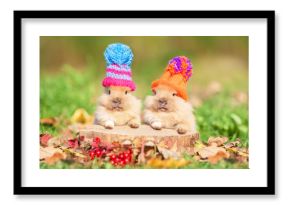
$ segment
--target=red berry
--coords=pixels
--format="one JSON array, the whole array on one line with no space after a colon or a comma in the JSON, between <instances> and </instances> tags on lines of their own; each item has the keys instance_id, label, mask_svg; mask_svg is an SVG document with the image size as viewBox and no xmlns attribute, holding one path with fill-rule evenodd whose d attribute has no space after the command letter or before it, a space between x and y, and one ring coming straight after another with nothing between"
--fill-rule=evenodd
<instances>
[{"instance_id":1,"label":"red berry","mask_svg":"<svg viewBox=\"0 0 290 205\"><path fill-rule=\"evenodd\" d=\"M130 163L131 159L126 158L125 160L124 160L126 164L129 163Z\"/></svg>"},{"instance_id":2,"label":"red berry","mask_svg":"<svg viewBox=\"0 0 290 205\"><path fill-rule=\"evenodd\" d=\"M127 153L124 153L124 157L127 158L131 157L131 154Z\"/></svg>"},{"instance_id":3,"label":"red berry","mask_svg":"<svg viewBox=\"0 0 290 205\"><path fill-rule=\"evenodd\" d=\"M126 165L126 162L123 160L121 160L119 164L122 166Z\"/></svg>"},{"instance_id":4,"label":"red berry","mask_svg":"<svg viewBox=\"0 0 290 205\"><path fill-rule=\"evenodd\" d=\"M118 163L122 160L118 157L116 157L115 160L116 163Z\"/></svg>"},{"instance_id":5,"label":"red berry","mask_svg":"<svg viewBox=\"0 0 290 205\"><path fill-rule=\"evenodd\" d=\"M113 160L111 160L111 163L115 166L117 166L119 162L119 160L117 160L117 158Z\"/></svg>"},{"instance_id":6,"label":"red berry","mask_svg":"<svg viewBox=\"0 0 290 205\"><path fill-rule=\"evenodd\" d=\"M95 148L99 146L100 142L101 141L99 137L97 137L93 139L92 146L93 147Z\"/></svg>"},{"instance_id":7,"label":"red berry","mask_svg":"<svg viewBox=\"0 0 290 205\"><path fill-rule=\"evenodd\" d=\"M125 158L124 153L120 153L119 156L120 159L124 159Z\"/></svg>"},{"instance_id":8,"label":"red berry","mask_svg":"<svg viewBox=\"0 0 290 205\"><path fill-rule=\"evenodd\" d=\"M101 141L99 137L95 137L93 140L93 142L100 143Z\"/></svg>"},{"instance_id":9,"label":"red berry","mask_svg":"<svg viewBox=\"0 0 290 205\"><path fill-rule=\"evenodd\" d=\"M96 148L95 153L96 157L100 157L102 154L101 150L97 149Z\"/></svg>"},{"instance_id":10,"label":"red berry","mask_svg":"<svg viewBox=\"0 0 290 205\"><path fill-rule=\"evenodd\" d=\"M93 150L90 150L89 153L91 160L93 160L95 156L95 154Z\"/></svg>"},{"instance_id":11,"label":"red berry","mask_svg":"<svg viewBox=\"0 0 290 205\"><path fill-rule=\"evenodd\" d=\"M110 160L112 160L116 159L116 155L114 154L110 156Z\"/></svg>"}]
</instances>

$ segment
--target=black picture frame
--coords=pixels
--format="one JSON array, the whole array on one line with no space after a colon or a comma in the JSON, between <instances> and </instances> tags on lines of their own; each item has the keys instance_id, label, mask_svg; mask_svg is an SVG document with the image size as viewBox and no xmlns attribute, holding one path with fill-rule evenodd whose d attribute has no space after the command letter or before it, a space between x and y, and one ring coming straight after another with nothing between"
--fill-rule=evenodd
<instances>
[{"instance_id":1,"label":"black picture frame","mask_svg":"<svg viewBox=\"0 0 290 205\"><path fill-rule=\"evenodd\" d=\"M118 195L122 194L139 195L233 195L271 195L275 194L275 104L275 11L14 11L14 195L46 195L50 194L59 195ZM21 63L22 61L21 47L22 30L21 32L22 20L32 18L42 19L53 18L135 18L139 19L152 18L192 18L247 19L266 19L267 23L267 125L272 125L267 127L267 187L26 187L22 186L22 162L21 158L22 152L21 146L22 142L22 124L21 120L22 92L22 71Z\"/></svg>"}]
</instances>

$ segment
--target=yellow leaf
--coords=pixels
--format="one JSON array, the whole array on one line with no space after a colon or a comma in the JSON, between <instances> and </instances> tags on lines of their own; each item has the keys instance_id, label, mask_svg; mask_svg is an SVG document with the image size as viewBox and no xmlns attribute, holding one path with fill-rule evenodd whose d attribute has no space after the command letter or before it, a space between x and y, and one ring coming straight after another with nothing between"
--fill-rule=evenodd
<instances>
[{"instance_id":1,"label":"yellow leaf","mask_svg":"<svg viewBox=\"0 0 290 205\"><path fill-rule=\"evenodd\" d=\"M172 158L164 160L163 160L156 158L150 158L152 159L148 160L147 164L149 167L158 168L180 168L188 164L190 162L183 158L179 160L176 160Z\"/></svg>"},{"instance_id":2,"label":"yellow leaf","mask_svg":"<svg viewBox=\"0 0 290 205\"><path fill-rule=\"evenodd\" d=\"M89 115L85 109L81 108L80 108L76 110L71 118L71 121L74 125L75 123L86 124L92 124L93 120L93 117Z\"/></svg>"}]
</instances>

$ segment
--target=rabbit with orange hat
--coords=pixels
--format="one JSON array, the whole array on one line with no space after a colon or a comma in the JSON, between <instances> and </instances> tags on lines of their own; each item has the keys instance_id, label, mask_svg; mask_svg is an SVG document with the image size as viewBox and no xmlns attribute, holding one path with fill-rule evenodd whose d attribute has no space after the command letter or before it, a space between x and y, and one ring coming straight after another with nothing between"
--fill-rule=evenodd
<instances>
[{"instance_id":1,"label":"rabbit with orange hat","mask_svg":"<svg viewBox=\"0 0 290 205\"><path fill-rule=\"evenodd\" d=\"M112 129L116 126L121 125L128 125L132 128L139 128L141 121L140 117L141 109L141 101L131 94L136 88L134 81L132 79L131 65L133 58L133 54L130 48L126 45L119 43L109 44L104 53L104 56L107 63L106 71L106 75L102 83L104 88L104 93L100 96L95 114L95 124L98 124L108 129Z\"/></svg>"},{"instance_id":2,"label":"rabbit with orange hat","mask_svg":"<svg viewBox=\"0 0 290 205\"><path fill-rule=\"evenodd\" d=\"M192 74L192 65L190 61L187 57L183 56L177 56L170 60L167 66L165 71L161 77L153 82L151 86L152 88L153 96L147 96L145 100L145 109L143 113L143 119L144 123L148 124L154 129L158 130L164 128L176 129L179 134L183 134L189 131L195 131L195 118L193 114L193 110L191 105L188 101L188 96L186 91L187 83Z\"/></svg>"}]
</instances>

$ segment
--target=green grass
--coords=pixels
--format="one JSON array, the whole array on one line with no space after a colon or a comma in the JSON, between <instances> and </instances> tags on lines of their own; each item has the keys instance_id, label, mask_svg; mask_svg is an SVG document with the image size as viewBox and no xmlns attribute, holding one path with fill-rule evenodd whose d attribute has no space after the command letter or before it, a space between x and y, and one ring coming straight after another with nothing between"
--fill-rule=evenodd
<instances>
[{"instance_id":1,"label":"green grass","mask_svg":"<svg viewBox=\"0 0 290 205\"><path fill-rule=\"evenodd\" d=\"M200 107L196 111L196 115L198 128L202 140L206 142L209 136L218 136L220 135L229 137L229 141L233 141L239 138L244 146L248 146L248 110L247 105L234 106L230 104L229 95L226 91L208 100Z\"/></svg>"},{"instance_id":2,"label":"green grass","mask_svg":"<svg viewBox=\"0 0 290 205\"><path fill-rule=\"evenodd\" d=\"M211 164L207 162L203 162L191 161L193 162L181 168L184 169L246 169L248 168L247 164L243 164L231 163L227 161L222 161L216 164ZM45 163L41 162L40 164L40 168L43 169L98 169L102 168L109 169L119 169L108 163L107 163L102 167L95 165L87 167L85 167L81 164L73 163L75 162L63 161L59 161L53 165L49 165ZM127 165L123 168L128 169L153 169L155 168L145 167L140 165L132 167L132 166Z\"/></svg>"},{"instance_id":3,"label":"green grass","mask_svg":"<svg viewBox=\"0 0 290 205\"><path fill-rule=\"evenodd\" d=\"M97 97L103 92L103 88L100 84L105 73L96 73L96 69L92 66L85 70L77 70L65 64L60 73L51 73L41 72L40 97L40 118L53 117L61 117L61 119L69 119L77 108L83 108L91 114L95 111ZM247 91L247 73L240 69L232 74L233 80L230 76L219 78L219 82L224 86L220 93L209 98L203 102L201 106L195 109L195 113L199 132L202 140L206 142L210 136L227 136L230 141L240 138L242 146L248 146L248 104L234 105L231 102L233 93L237 91ZM158 70L153 72L151 68L150 72L146 72L139 74L135 74L134 80L137 85L136 95L143 100L145 96L151 93L150 85L151 80L159 76ZM190 93L194 92L190 89L194 86L198 86L202 89L205 88L207 82L214 80L214 76L230 75L227 69L220 69L210 73L206 68L202 71L204 74L198 77L196 81L194 76L188 87ZM227 161L223 161L215 165L210 164L206 162L193 162L185 167L190 169L199 168L247 168L247 166L234 164ZM69 162L59 162L54 165L40 164L40 168L86 168L79 165ZM40 133L49 133L55 136L59 135L60 131L65 128L66 124L56 127L40 125ZM159 64L154 65L154 67L161 67L162 62ZM109 164L104 168L112 168ZM201 79L203 75L204 80ZM206 74L211 73L211 75Z\"/></svg>"}]
</instances>

